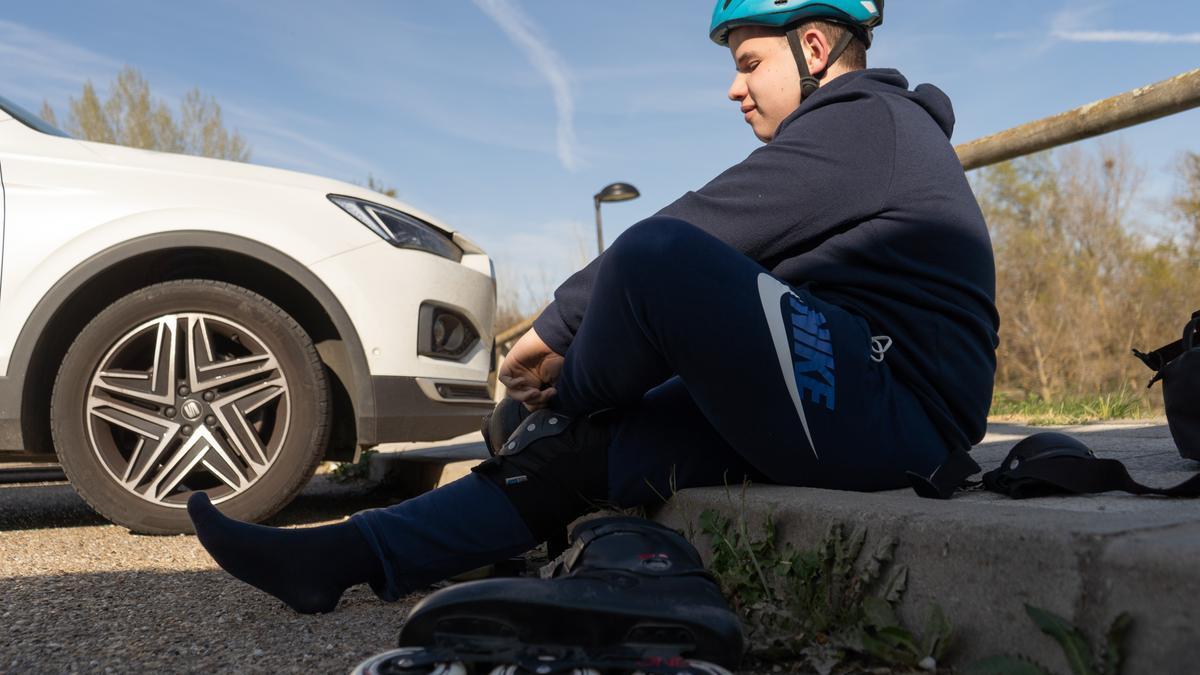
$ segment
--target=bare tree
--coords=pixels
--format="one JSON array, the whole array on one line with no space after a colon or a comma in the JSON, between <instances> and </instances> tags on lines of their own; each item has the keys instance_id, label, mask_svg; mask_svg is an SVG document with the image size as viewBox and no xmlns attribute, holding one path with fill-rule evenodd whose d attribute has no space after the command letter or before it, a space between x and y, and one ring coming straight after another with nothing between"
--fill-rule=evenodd
<instances>
[{"instance_id":1,"label":"bare tree","mask_svg":"<svg viewBox=\"0 0 1200 675\"><path fill-rule=\"evenodd\" d=\"M376 179L373 175L369 174L366 184L366 187L371 190L392 198L396 198L398 193L396 188L387 185L382 180Z\"/></svg>"},{"instance_id":2,"label":"bare tree","mask_svg":"<svg viewBox=\"0 0 1200 675\"><path fill-rule=\"evenodd\" d=\"M1200 153L1189 152L1184 155L1179 164L1179 187L1171 204L1172 214L1184 227L1184 243L1189 257L1198 264L1197 256L1200 252Z\"/></svg>"},{"instance_id":3,"label":"bare tree","mask_svg":"<svg viewBox=\"0 0 1200 675\"><path fill-rule=\"evenodd\" d=\"M1154 348L1175 337L1200 294L1200 280L1195 273L1195 235L1187 246L1145 236L1150 229L1133 206L1143 175L1121 146L1103 146L1095 154L1072 150L1041 154L1002 164L979 173L973 182L993 238L997 268L997 304L1001 317L1001 343L998 355L997 392L1016 397L1032 396L1047 400L1144 390L1147 370L1128 355L1130 347ZM1177 213L1196 233L1200 201L1200 160L1184 164L1183 186L1174 202Z\"/></svg>"},{"instance_id":4,"label":"bare tree","mask_svg":"<svg viewBox=\"0 0 1200 675\"><path fill-rule=\"evenodd\" d=\"M120 71L110 87L107 98L102 102L90 80L86 82L79 98L70 98L64 130L77 138L138 148L248 162L250 152L244 137L239 133L225 128L220 107L214 98L194 89L184 96L177 115L164 101L153 98L148 81L133 67L127 66ZM57 116L49 103L44 101L40 115L48 122L57 126Z\"/></svg>"},{"instance_id":5,"label":"bare tree","mask_svg":"<svg viewBox=\"0 0 1200 675\"><path fill-rule=\"evenodd\" d=\"M102 104L92 84L89 80L84 86L80 99L70 98L68 105L68 115L66 125L66 131L81 139L107 143L117 143L117 138L114 130L114 126L108 119L107 110L108 106Z\"/></svg>"},{"instance_id":6,"label":"bare tree","mask_svg":"<svg viewBox=\"0 0 1200 675\"><path fill-rule=\"evenodd\" d=\"M183 153L195 155L245 161L249 160L249 150L243 137L235 131L231 133L224 126L220 107L213 97L204 95L196 88L185 94L181 107L181 115L177 130Z\"/></svg>"},{"instance_id":7,"label":"bare tree","mask_svg":"<svg viewBox=\"0 0 1200 675\"><path fill-rule=\"evenodd\" d=\"M53 127L58 127L57 117L53 109L45 99L39 112L39 116Z\"/></svg>"}]
</instances>

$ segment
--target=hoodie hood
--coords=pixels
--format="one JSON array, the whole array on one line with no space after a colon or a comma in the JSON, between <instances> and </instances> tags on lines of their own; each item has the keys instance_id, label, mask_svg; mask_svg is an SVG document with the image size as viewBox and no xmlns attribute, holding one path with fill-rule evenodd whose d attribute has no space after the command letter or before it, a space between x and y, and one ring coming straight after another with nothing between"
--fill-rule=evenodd
<instances>
[{"instance_id":1,"label":"hoodie hood","mask_svg":"<svg viewBox=\"0 0 1200 675\"><path fill-rule=\"evenodd\" d=\"M948 96L936 86L929 84L921 84L911 91L908 80L896 69L866 69L846 73L820 88L810 96L788 117L781 123L776 135L795 119L819 107L871 95L888 95L901 97L914 103L932 118L949 140L952 135L955 124L955 118L952 104Z\"/></svg>"}]
</instances>

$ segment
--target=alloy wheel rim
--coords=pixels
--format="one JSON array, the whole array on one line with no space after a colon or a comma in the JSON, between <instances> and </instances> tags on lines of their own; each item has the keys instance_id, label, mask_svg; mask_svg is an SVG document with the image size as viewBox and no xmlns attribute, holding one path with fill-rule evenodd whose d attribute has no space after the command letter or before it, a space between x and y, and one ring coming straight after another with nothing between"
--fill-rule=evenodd
<instances>
[{"instance_id":1,"label":"alloy wheel rim","mask_svg":"<svg viewBox=\"0 0 1200 675\"><path fill-rule=\"evenodd\" d=\"M161 506L183 508L190 493L203 489L216 504L241 494L265 476L275 462L290 429L290 387L274 353L249 329L227 318L200 312L166 314L142 323L120 337L101 360L89 383L84 421L90 448L111 478L124 489L142 499Z\"/></svg>"}]
</instances>

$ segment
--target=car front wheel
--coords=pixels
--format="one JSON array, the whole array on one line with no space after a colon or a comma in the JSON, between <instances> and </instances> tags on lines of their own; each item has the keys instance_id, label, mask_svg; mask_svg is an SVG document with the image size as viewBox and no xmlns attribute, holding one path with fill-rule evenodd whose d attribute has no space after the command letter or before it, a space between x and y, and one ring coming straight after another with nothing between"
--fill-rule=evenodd
<instances>
[{"instance_id":1,"label":"car front wheel","mask_svg":"<svg viewBox=\"0 0 1200 675\"><path fill-rule=\"evenodd\" d=\"M83 329L66 354L55 381L51 404L51 428L60 463L76 491L101 515L136 532L162 534L192 531L184 506L191 492L204 491L227 514L249 522L264 519L285 506L311 476L325 449L329 428L329 388L321 361L309 336L287 313L266 298L241 287L209 280L190 279L157 284L134 292L104 309Z\"/></svg>"}]
</instances>

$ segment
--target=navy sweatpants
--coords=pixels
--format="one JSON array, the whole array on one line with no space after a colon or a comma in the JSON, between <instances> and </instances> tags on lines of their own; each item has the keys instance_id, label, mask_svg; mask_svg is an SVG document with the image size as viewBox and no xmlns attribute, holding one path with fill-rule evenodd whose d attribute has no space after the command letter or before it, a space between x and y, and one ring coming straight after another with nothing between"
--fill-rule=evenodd
<instances>
[{"instance_id":1,"label":"navy sweatpants","mask_svg":"<svg viewBox=\"0 0 1200 675\"><path fill-rule=\"evenodd\" d=\"M904 487L907 469L927 475L946 458L949 449L911 391L892 376L887 363L888 336L874 335L866 320L830 304L802 288L789 287L745 255L686 222L653 217L634 226L616 239L601 263L584 318L566 355L552 407L568 415L617 407L616 427L609 453L609 501L624 506L653 503L674 488L741 483L744 477L759 482L865 491ZM535 544L516 511L498 487L475 474L395 507L362 512L354 518L388 569L387 587L374 589L388 600L429 582L527 549Z\"/></svg>"}]
</instances>

